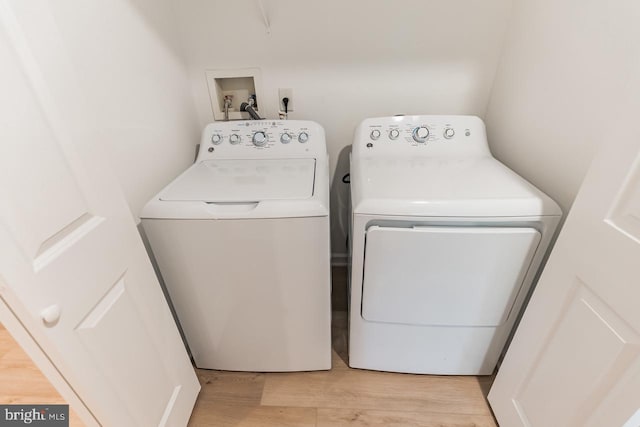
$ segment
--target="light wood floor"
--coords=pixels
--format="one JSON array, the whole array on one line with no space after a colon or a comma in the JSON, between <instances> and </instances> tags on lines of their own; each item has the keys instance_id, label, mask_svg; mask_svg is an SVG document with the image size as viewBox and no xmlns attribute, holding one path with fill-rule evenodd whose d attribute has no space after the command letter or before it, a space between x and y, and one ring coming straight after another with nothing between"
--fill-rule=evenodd
<instances>
[{"instance_id":1,"label":"light wood floor","mask_svg":"<svg viewBox=\"0 0 640 427\"><path fill-rule=\"evenodd\" d=\"M202 389L194 410L189 426L244 427L330 427L344 426L365 427L497 427L486 401L486 396L494 377L451 377L386 373L350 369L347 365L347 311L336 311L333 317L333 367L332 371L296 373L238 373L204 370L197 370ZM4 328L0 324L0 403L66 403ZM346 272L334 272L334 293L333 307L339 310L346 310ZM84 425L71 410L71 426L78 427Z\"/></svg>"},{"instance_id":2,"label":"light wood floor","mask_svg":"<svg viewBox=\"0 0 640 427\"><path fill-rule=\"evenodd\" d=\"M494 377L455 377L397 374L349 369L347 363L346 312L334 312L333 357L333 370L324 372L284 373L234 373L215 371L197 370L202 389L189 426L262 427L323 427L354 426L397 427L404 426L427 427L487 427L496 425L486 401L486 395Z\"/></svg>"},{"instance_id":3,"label":"light wood floor","mask_svg":"<svg viewBox=\"0 0 640 427\"><path fill-rule=\"evenodd\" d=\"M346 363L346 312L334 312L333 367L332 371L296 373L237 373L203 370L197 370L202 389L190 422L190 427L202 426L231 427L316 427L354 426L397 427L404 426L427 427L483 427L496 426L485 398L493 377L450 377L384 373L349 369ZM66 403L0 324L0 403ZM83 426L72 410L70 426Z\"/></svg>"}]
</instances>

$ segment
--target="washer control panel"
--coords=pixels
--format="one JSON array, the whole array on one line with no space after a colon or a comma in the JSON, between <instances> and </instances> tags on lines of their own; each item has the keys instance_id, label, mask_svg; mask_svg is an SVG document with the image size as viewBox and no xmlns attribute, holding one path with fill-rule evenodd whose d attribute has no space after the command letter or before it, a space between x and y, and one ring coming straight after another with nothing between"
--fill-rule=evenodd
<instances>
[{"instance_id":1,"label":"washer control panel","mask_svg":"<svg viewBox=\"0 0 640 427\"><path fill-rule=\"evenodd\" d=\"M202 136L197 160L217 158L270 158L293 157L307 157L314 154L321 154L326 155L326 146L324 129L318 124L311 121L289 120L270 120L247 121L215 122L206 126Z\"/></svg>"},{"instance_id":2,"label":"washer control panel","mask_svg":"<svg viewBox=\"0 0 640 427\"><path fill-rule=\"evenodd\" d=\"M424 155L428 156L475 155L490 155L486 137L486 131L483 121L475 116L456 116L423 115L419 116L398 116L366 119L357 127L353 148L354 155L369 156L384 155L407 156Z\"/></svg>"}]
</instances>

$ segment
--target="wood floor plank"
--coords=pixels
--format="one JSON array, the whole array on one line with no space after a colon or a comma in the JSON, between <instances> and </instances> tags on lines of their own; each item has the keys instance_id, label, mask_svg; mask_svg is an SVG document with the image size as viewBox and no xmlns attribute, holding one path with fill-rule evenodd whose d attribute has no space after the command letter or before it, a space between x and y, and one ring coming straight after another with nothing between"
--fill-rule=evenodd
<instances>
[{"instance_id":1,"label":"wood floor plank","mask_svg":"<svg viewBox=\"0 0 640 427\"><path fill-rule=\"evenodd\" d=\"M24 350L15 343L15 344L8 349L0 358L1 363L5 367L18 367L40 371L33 363L31 359L24 351Z\"/></svg>"},{"instance_id":2,"label":"wood floor plank","mask_svg":"<svg viewBox=\"0 0 640 427\"><path fill-rule=\"evenodd\" d=\"M266 374L256 373L230 372L197 369L197 373L202 388L189 424L192 427L200 426L241 427L297 427L316 426L316 408L306 408L266 407L260 405Z\"/></svg>"},{"instance_id":3,"label":"wood floor plank","mask_svg":"<svg viewBox=\"0 0 640 427\"><path fill-rule=\"evenodd\" d=\"M335 408L348 408L464 414L490 415L481 385L476 377L450 377L388 373L357 370L335 370L327 372L283 374L266 374L262 404L272 406Z\"/></svg>"},{"instance_id":4,"label":"wood floor plank","mask_svg":"<svg viewBox=\"0 0 640 427\"><path fill-rule=\"evenodd\" d=\"M227 403L242 404L246 406L257 405L260 403L264 386L265 374L259 373L231 372L197 369L196 372L201 385L201 389L198 400L216 401L222 403Z\"/></svg>"},{"instance_id":5,"label":"wood floor plank","mask_svg":"<svg viewBox=\"0 0 640 427\"><path fill-rule=\"evenodd\" d=\"M222 404L218 402L207 402L199 400L189 423L189 427L203 427L207 426L226 427L316 427L316 408L297 408L254 406L249 406L238 404Z\"/></svg>"},{"instance_id":6,"label":"wood floor plank","mask_svg":"<svg viewBox=\"0 0 640 427\"><path fill-rule=\"evenodd\" d=\"M320 408L318 412L318 420L317 427L340 427L344 426L357 427L444 427L498 427L492 416L474 415L441 414L437 413L411 412L386 411L372 410L340 409Z\"/></svg>"}]
</instances>

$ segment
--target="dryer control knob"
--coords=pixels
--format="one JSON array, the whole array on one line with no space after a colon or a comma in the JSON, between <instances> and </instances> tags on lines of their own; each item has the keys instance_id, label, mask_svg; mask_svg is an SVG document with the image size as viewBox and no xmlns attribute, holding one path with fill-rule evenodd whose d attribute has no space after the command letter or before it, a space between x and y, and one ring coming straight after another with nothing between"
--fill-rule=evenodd
<instances>
[{"instance_id":1,"label":"dryer control knob","mask_svg":"<svg viewBox=\"0 0 640 427\"><path fill-rule=\"evenodd\" d=\"M241 141L241 137L237 134L231 134L229 137L229 142L234 145L240 143Z\"/></svg>"},{"instance_id":2,"label":"dryer control knob","mask_svg":"<svg viewBox=\"0 0 640 427\"><path fill-rule=\"evenodd\" d=\"M372 140L376 140L380 138L381 134L380 130L376 129L375 129L370 132L370 137Z\"/></svg>"},{"instance_id":3,"label":"dryer control knob","mask_svg":"<svg viewBox=\"0 0 640 427\"><path fill-rule=\"evenodd\" d=\"M252 140L254 145L260 147L265 145L267 141L267 136L264 132L260 131L254 133Z\"/></svg>"},{"instance_id":4,"label":"dryer control knob","mask_svg":"<svg viewBox=\"0 0 640 427\"><path fill-rule=\"evenodd\" d=\"M298 136L298 141L301 143L305 143L309 140L309 136L308 133L304 132L301 132Z\"/></svg>"},{"instance_id":5,"label":"dryer control knob","mask_svg":"<svg viewBox=\"0 0 640 427\"><path fill-rule=\"evenodd\" d=\"M454 137L455 133L454 129L452 128L447 128L444 130L444 134L443 134L446 139L450 139Z\"/></svg>"},{"instance_id":6,"label":"dryer control knob","mask_svg":"<svg viewBox=\"0 0 640 427\"><path fill-rule=\"evenodd\" d=\"M420 127L416 127L413 131L412 136L415 141L419 143L424 143L429 135L429 130L427 127L421 126Z\"/></svg>"},{"instance_id":7,"label":"dryer control knob","mask_svg":"<svg viewBox=\"0 0 640 427\"><path fill-rule=\"evenodd\" d=\"M213 134L211 137L211 142L216 145L220 144L222 142L223 138L220 134Z\"/></svg>"},{"instance_id":8,"label":"dryer control knob","mask_svg":"<svg viewBox=\"0 0 640 427\"><path fill-rule=\"evenodd\" d=\"M280 141L281 139L281 143L286 144L288 144L291 140L292 139L290 134L288 133L283 133L281 136Z\"/></svg>"},{"instance_id":9,"label":"dryer control knob","mask_svg":"<svg viewBox=\"0 0 640 427\"><path fill-rule=\"evenodd\" d=\"M399 137L400 133L398 129L391 129L389 133L389 138L393 140L397 139Z\"/></svg>"}]
</instances>

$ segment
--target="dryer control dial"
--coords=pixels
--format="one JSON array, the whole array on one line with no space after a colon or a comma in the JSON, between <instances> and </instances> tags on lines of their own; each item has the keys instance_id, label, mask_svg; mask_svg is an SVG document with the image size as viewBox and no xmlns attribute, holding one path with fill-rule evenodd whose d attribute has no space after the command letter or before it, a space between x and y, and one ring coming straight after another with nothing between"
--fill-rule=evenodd
<instances>
[{"instance_id":1,"label":"dryer control dial","mask_svg":"<svg viewBox=\"0 0 640 427\"><path fill-rule=\"evenodd\" d=\"M264 146L267 142L267 136L264 132L260 131L253 133L253 137L252 140L254 145L259 147Z\"/></svg>"},{"instance_id":2,"label":"dryer control dial","mask_svg":"<svg viewBox=\"0 0 640 427\"><path fill-rule=\"evenodd\" d=\"M237 134L231 134L229 137L229 142L234 145L235 145L241 142L241 137Z\"/></svg>"},{"instance_id":3,"label":"dryer control dial","mask_svg":"<svg viewBox=\"0 0 640 427\"><path fill-rule=\"evenodd\" d=\"M421 127L416 127L413 131L412 136L414 140L415 141L419 143L424 143L429 135L429 130L428 128L424 126L419 126Z\"/></svg>"},{"instance_id":4,"label":"dryer control dial","mask_svg":"<svg viewBox=\"0 0 640 427\"><path fill-rule=\"evenodd\" d=\"M380 130L376 129L375 129L371 131L370 135L370 139L373 140L377 140L380 138L381 134Z\"/></svg>"},{"instance_id":5,"label":"dryer control dial","mask_svg":"<svg viewBox=\"0 0 640 427\"><path fill-rule=\"evenodd\" d=\"M304 132L301 132L298 136L298 141L301 143L305 143L309 140L309 136L308 133Z\"/></svg>"},{"instance_id":6,"label":"dryer control dial","mask_svg":"<svg viewBox=\"0 0 640 427\"><path fill-rule=\"evenodd\" d=\"M399 137L400 133L401 132L397 129L391 129L389 133L389 138L393 140L397 139Z\"/></svg>"}]
</instances>

